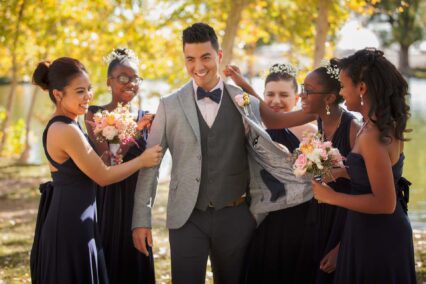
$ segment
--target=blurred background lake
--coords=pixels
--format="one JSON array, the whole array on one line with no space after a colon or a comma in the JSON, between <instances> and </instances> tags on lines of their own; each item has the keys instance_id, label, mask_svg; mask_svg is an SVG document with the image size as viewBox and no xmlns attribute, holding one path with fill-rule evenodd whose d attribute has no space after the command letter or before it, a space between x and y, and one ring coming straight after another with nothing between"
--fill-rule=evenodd
<instances>
[{"instance_id":1,"label":"blurred background lake","mask_svg":"<svg viewBox=\"0 0 426 284\"><path fill-rule=\"evenodd\" d=\"M409 79L410 93L411 118L409 122L409 127L414 131L407 136L412 140L405 144L405 153L406 157L404 171L404 176L413 183L410 192L409 213L412 224L414 230L426 231L426 152L424 147L426 139L426 79ZM41 164L46 162L42 149L41 136L45 125L53 109L53 106L47 94L39 91L36 101L34 115L31 121L31 127L32 131L30 137L31 149L29 163ZM155 112L157 107L159 97L148 95L154 92L161 95L166 95L172 91L168 85L162 81L153 81L147 80L142 83L139 100L134 100L143 107L142 108L151 112ZM13 120L20 118L25 117L28 111L34 86L30 84L20 84L17 89L17 93L13 111ZM162 166L161 176L159 177L167 180L170 166L170 157L166 156ZM8 84L0 86L0 105L4 105L9 88ZM263 93L263 80L260 78L254 78L251 83L259 93ZM98 95L97 103L104 103L108 102L109 94Z\"/></svg>"}]
</instances>

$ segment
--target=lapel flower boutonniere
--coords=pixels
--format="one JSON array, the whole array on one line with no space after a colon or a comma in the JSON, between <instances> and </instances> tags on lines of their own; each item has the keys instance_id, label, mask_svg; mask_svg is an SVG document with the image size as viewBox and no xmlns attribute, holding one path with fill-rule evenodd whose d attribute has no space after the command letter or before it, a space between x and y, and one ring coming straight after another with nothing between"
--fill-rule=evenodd
<instances>
[{"instance_id":1,"label":"lapel flower boutonniere","mask_svg":"<svg viewBox=\"0 0 426 284\"><path fill-rule=\"evenodd\" d=\"M244 111L247 116L248 114L247 106L250 104L250 97L247 93L243 93L235 96L235 100L238 106L240 106Z\"/></svg>"}]
</instances>

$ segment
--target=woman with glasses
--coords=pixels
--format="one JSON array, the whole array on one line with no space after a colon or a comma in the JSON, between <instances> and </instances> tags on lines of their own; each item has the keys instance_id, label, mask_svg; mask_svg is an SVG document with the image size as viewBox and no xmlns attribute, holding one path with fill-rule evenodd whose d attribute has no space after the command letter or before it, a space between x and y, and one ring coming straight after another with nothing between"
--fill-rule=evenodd
<instances>
[{"instance_id":1,"label":"woman with glasses","mask_svg":"<svg viewBox=\"0 0 426 284\"><path fill-rule=\"evenodd\" d=\"M126 179L118 183L110 185L105 188L99 188L97 195L97 203L100 233L105 256L110 283L155 283L154 266L152 253L146 256L135 249L132 240L131 229L134 195L138 174L137 172ZM90 105L85 121L92 121L94 113L104 110L113 111L118 104L127 105L137 95L142 78L138 76L138 59L132 50L125 49L115 49L104 59L108 62L107 83L111 90L111 101L103 106ZM89 137L95 149L107 165L110 164L111 159L121 159L125 162L131 160L145 150L146 143L143 135L136 141L137 145L130 143L126 145L121 145L118 156L114 156L109 150L108 142L99 142L96 138L91 124L86 122ZM137 121L141 124L151 121L154 116L138 110ZM148 131L144 129L140 131Z\"/></svg>"},{"instance_id":2,"label":"woman with glasses","mask_svg":"<svg viewBox=\"0 0 426 284\"><path fill-rule=\"evenodd\" d=\"M317 120L319 132L323 134L324 139L332 142L333 146L337 148L344 157L352 150L359 126L353 115L347 112L338 105L344 100L340 95L340 84L338 80L339 70L333 60L309 73L306 77L301 87L300 97L302 104L302 110L285 113L271 111L265 100L261 105L261 113L263 121L268 129L275 129L286 128L304 124L313 120ZM332 283L336 262L340 239L344 225L346 210L335 206L319 203L312 199L308 221L312 225L306 227L306 236L312 235L315 239L308 239L304 245L314 247L314 262L311 262L312 270L316 271L315 283ZM326 180L333 189L339 192L349 192L350 186L345 170L336 170L332 172L336 181ZM237 84L247 92L258 97L250 85L241 78L234 69L228 68L232 76L238 76ZM306 267L306 271L311 270Z\"/></svg>"},{"instance_id":3,"label":"woman with glasses","mask_svg":"<svg viewBox=\"0 0 426 284\"><path fill-rule=\"evenodd\" d=\"M318 130L322 134L324 139L332 142L333 146L339 149L340 153L345 157L350 153L355 141L356 134L359 129L359 125L355 121L355 117L340 106L344 99L340 94L340 84L338 80L339 69L336 65L334 60L331 61L316 69L307 75L302 86L301 94L302 108L305 113L317 115ZM316 221L314 226L315 244L315 253L314 257L317 267L316 283L332 283L336 266L337 255L346 217L346 209L323 203L319 203L313 199L312 205L316 212ZM347 178L345 170L338 169L333 172L335 181L327 180L329 186L338 192L348 193L350 189L350 184Z\"/></svg>"}]
</instances>

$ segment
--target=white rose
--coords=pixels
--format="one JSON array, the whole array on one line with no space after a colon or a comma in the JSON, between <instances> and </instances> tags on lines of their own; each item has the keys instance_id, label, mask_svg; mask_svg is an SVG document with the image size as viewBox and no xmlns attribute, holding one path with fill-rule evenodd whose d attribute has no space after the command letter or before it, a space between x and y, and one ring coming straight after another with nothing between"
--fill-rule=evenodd
<instances>
[{"instance_id":1,"label":"white rose","mask_svg":"<svg viewBox=\"0 0 426 284\"><path fill-rule=\"evenodd\" d=\"M115 127L111 126L106 126L102 131L102 135L108 140L113 140L114 138L118 133L117 129Z\"/></svg>"}]
</instances>

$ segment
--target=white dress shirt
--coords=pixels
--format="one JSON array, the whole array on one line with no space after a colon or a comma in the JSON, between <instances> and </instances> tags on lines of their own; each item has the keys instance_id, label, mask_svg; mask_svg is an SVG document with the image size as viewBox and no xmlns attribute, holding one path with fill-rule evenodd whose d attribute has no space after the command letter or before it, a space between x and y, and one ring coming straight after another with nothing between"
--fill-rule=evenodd
<instances>
[{"instance_id":1,"label":"white dress shirt","mask_svg":"<svg viewBox=\"0 0 426 284\"><path fill-rule=\"evenodd\" d=\"M212 91L219 88L222 92L221 99L219 103L217 103L212 100L208 97L198 100L197 97L197 89L198 87L194 80L192 81L193 83L194 92L195 96L195 100L202 115L206 123L209 127L210 129L213 124L217 115L222 99L223 94L224 84L222 79L220 79L217 85L210 90L205 90L211 92Z\"/></svg>"}]
</instances>

